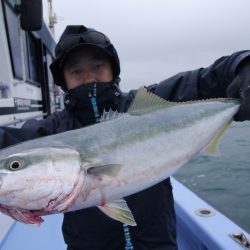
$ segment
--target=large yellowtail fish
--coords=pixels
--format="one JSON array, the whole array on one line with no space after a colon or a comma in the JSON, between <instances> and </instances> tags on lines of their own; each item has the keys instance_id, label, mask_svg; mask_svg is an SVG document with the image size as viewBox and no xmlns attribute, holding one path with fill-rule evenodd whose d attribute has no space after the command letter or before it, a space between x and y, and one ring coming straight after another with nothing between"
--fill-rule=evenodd
<instances>
[{"instance_id":1,"label":"large yellowtail fish","mask_svg":"<svg viewBox=\"0 0 250 250\"><path fill-rule=\"evenodd\" d=\"M239 108L239 102L234 99L216 99L178 103L169 102L141 88L137 94L127 113L121 114L114 112L105 113L101 123L80 129L28 141L0 151L0 211L23 223L40 224L43 220L40 216L57 213L63 213L95 206L99 207L103 212L112 218L131 225L137 225L123 197L133 194L156 184L170 176L194 156L205 149L210 150L224 129L232 120Z\"/></svg>"}]
</instances>

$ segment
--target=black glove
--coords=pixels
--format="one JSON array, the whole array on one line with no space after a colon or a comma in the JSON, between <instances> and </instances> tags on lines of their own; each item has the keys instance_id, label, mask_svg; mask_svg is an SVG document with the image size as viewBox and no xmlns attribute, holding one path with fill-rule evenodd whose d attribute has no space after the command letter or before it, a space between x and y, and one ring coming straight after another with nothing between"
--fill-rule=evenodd
<instances>
[{"instance_id":1,"label":"black glove","mask_svg":"<svg viewBox=\"0 0 250 250\"><path fill-rule=\"evenodd\" d=\"M237 76L234 79L230 84L227 89L227 96L230 97L239 98L241 103L240 109L238 113L235 115L234 119L235 121L239 121L250 120L250 61L242 63L243 64L239 67Z\"/></svg>"}]
</instances>

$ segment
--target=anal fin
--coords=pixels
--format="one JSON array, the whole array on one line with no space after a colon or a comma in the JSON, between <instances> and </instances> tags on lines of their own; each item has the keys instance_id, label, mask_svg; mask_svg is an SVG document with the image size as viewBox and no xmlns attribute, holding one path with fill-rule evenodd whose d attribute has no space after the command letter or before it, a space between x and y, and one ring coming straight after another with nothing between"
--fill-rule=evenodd
<instances>
[{"instance_id":1,"label":"anal fin","mask_svg":"<svg viewBox=\"0 0 250 250\"><path fill-rule=\"evenodd\" d=\"M121 222L127 224L131 226L136 226L136 223L132 214L132 213L128 207L126 202L124 199L120 199L115 201L114 201L98 207L101 211L111 218Z\"/></svg>"}]
</instances>

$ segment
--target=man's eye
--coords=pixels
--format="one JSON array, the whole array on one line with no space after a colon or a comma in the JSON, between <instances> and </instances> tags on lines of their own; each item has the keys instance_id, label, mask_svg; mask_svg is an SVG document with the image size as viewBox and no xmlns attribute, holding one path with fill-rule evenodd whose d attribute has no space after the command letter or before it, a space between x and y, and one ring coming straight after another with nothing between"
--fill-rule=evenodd
<instances>
[{"instance_id":1,"label":"man's eye","mask_svg":"<svg viewBox=\"0 0 250 250\"><path fill-rule=\"evenodd\" d=\"M95 65L95 68L98 69L102 68L104 65L103 63L99 63Z\"/></svg>"},{"instance_id":2,"label":"man's eye","mask_svg":"<svg viewBox=\"0 0 250 250\"><path fill-rule=\"evenodd\" d=\"M72 70L71 73L72 75L76 75L81 73L81 70L77 69L76 70Z\"/></svg>"}]
</instances>

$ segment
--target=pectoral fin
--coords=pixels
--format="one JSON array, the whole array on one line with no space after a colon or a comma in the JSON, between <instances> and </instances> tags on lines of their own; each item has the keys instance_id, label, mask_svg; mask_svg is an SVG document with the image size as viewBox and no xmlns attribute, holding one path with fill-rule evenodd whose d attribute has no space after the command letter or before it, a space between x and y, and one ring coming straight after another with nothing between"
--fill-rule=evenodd
<instances>
[{"instance_id":1,"label":"pectoral fin","mask_svg":"<svg viewBox=\"0 0 250 250\"><path fill-rule=\"evenodd\" d=\"M89 167L87 170L87 173L95 176L104 175L113 176L117 176L122 166L122 164L105 164L105 165Z\"/></svg>"},{"instance_id":2,"label":"pectoral fin","mask_svg":"<svg viewBox=\"0 0 250 250\"><path fill-rule=\"evenodd\" d=\"M130 210L127 205L126 201L124 199L120 199L113 202L108 203L102 206L98 206L98 208L108 216L113 219L117 220L123 223L127 224L131 226L136 226L136 223L132 214Z\"/></svg>"}]
</instances>

